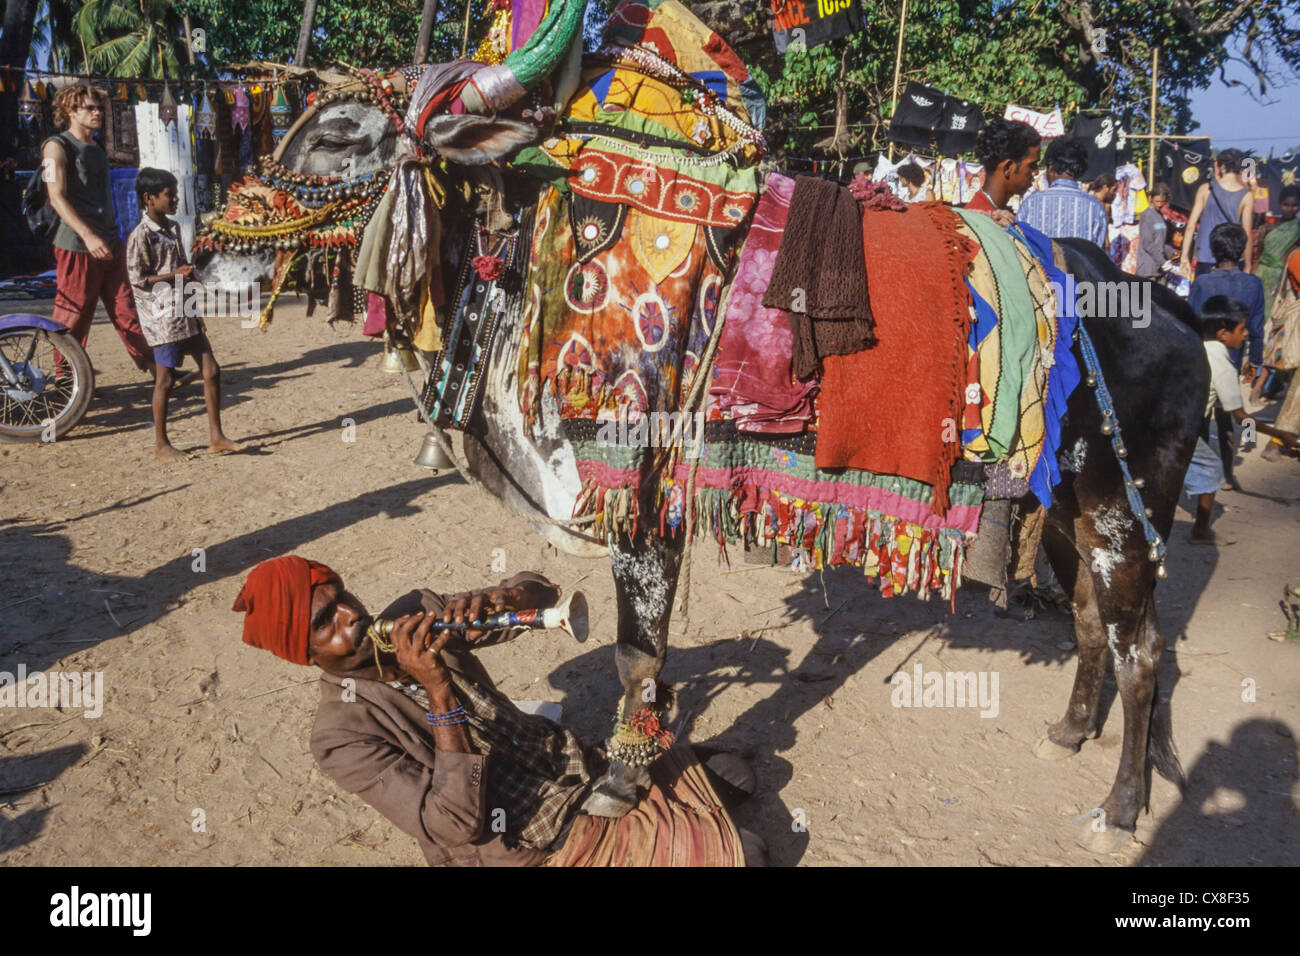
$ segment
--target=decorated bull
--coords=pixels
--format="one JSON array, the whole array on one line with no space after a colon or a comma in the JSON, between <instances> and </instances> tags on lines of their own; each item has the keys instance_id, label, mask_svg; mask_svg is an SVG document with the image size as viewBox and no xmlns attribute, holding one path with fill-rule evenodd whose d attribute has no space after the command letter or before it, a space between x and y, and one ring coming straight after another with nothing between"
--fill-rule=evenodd
<instances>
[{"instance_id":1,"label":"decorated bull","mask_svg":"<svg viewBox=\"0 0 1300 956\"><path fill-rule=\"evenodd\" d=\"M363 311L369 332L420 354L426 374L418 406L433 427L462 430L467 472L569 552L609 556L618 601L617 664L625 694L609 744L611 768L586 803L588 813L615 817L633 807L648 764L667 741L659 676L667 653L668 624L688 542L700 534L813 564L855 563L888 594L910 591L952 599L966 572L971 544L998 540L981 530L981 516L1016 504L1042 532L1019 542L1032 556L1040 541L1074 611L1080 663L1065 714L1037 747L1040 757L1067 756L1100 730L1099 694L1109 658L1124 706L1123 748L1115 783L1085 835L1086 846L1109 851L1128 841L1147 797L1146 766L1182 783L1166 711L1157 705L1156 668L1163 645L1152 595L1203 409L1209 374L1188 307L1161 288L1152 288L1149 322L1082 320L1061 288L1123 278L1099 250L1073 241L1053 243L930 203L895 212L887 202L852 211L856 240L815 227L797 244L785 230L811 221L792 180L762 168L764 99L738 56L676 0L620 5L597 51L582 55L582 3L556 0L526 43L506 56L355 76L325 89L199 240L196 259L208 283L271 279L273 300L287 280L303 282L332 318ZM871 292L848 304L860 323L827 330L795 286L791 302L772 302L775 279L797 260L855 262ZM747 342L761 362L775 361L779 411L761 415L737 396ZM855 405L857 393L899 361L910 349L910 379ZM801 379L789 372L802 326L819 369ZM850 349L822 346L822 335L860 337ZM945 331L930 340L922 321L939 322ZM1014 377L1005 356L1018 347Z\"/></svg>"}]
</instances>

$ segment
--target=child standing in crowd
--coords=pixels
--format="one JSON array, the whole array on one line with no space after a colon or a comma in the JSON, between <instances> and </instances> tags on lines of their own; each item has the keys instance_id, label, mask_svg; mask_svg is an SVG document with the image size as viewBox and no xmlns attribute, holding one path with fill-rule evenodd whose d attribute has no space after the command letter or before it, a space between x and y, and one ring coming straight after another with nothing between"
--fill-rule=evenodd
<instances>
[{"instance_id":1,"label":"child standing in crowd","mask_svg":"<svg viewBox=\"0 0 1300 956\"><path fill-rule=\"evenodd\" d=\"M200 316L190 314L187 305L198 299L187 294L183 284L193 276L193 265L188 265L178 224L167 216L177 210L177 179L168 171L145 167L138 172L135 187L143 218L129 236L126 256L130 282L145 339L153 349L156 369L153 409L155 432L155 456L164 460L186 457L168 439L166 424L168 399L186 355L192 356L200 366L204 381L204 394L210 433L209 448L217 452L233 451L239 447L224 435L220 419L220 370L211 351Z\"/></svg>"},{"instance_id":2,"label":"child standing in crowd","mask_svg":"<svg viewBox=\"0 0 1300 956\"><path fill-rule=\"evenodd\" d=\"M1198 274L1192 284L1188 302L1192 309L1199 312L1208 301L1219 295L1241 303L1246 310L1249 346L1244 369L1241 346L1233 347L1228 356L1234 368L1242 369L1242 379L1253 383L1254 378L1263 375L1264 292L1261 280L1240 270L1237 265L1247 247L1247 237L1244 229L1235 223L1221 223L1213 228L1209 242L1216 264L1212 270ZM1218 419L1220 451L1223 462L1225 478L1223 490L1230 490L1236 486L1233 470L1233 460L1236 449L1231 440L1231 427L1226 413L1221 412Z\"/></svg>"},{"instance_id":3,"label":"child standing in crowd","mask_svg":"<svg viewBox=\"0 0 1300 956\"><path fill-rule=\"evenodd\" d=\"M1216 420L1216 411L1222 411L1229 420L1228 429L1246 420L1237 372L1229 358L1229 349L1240 349L1247 336L1246 305L1219 294L1208 300L1200 311L1200 328L1211 372L1211 380L1204 421L1184 483L1184 490L1196 500L1196 513L1191 539L1194 543L1214 545L1215 537L1209 526L1216 493L1224 479L1222 460L1212 449L1209 439L1211 427ZM1258 432L1285 440L1292 436L1258 421L1254 426Z\"/></svg>"}]
</instances>

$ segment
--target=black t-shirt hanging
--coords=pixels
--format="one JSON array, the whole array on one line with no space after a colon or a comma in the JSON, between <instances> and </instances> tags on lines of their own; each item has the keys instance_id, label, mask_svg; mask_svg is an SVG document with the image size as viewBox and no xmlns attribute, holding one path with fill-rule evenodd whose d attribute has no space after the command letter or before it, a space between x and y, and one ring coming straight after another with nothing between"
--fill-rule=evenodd
<instances>
[{"instance_id":1,"label":"black t-shirt hanging","mask_svg":"<svg viewBox=\"0 0 1300 956\"><path fill-rule=\"evenodd\" d=\"M1166 183L1171 191L1171 206L1185 213L1190 212L1200 185L1208 181L1212 172L1212 159L1210 153L1210 139L1204 139L1179 141L1161 140L1157 155L1157 181Z\"/></svg>"},{"instance_id":2,"label":"black t-shirt hanging","mask_svg":"<svg viewBox=\"0 0 1300 956\"><path fill-rule=\"evenodd\" d=\"M1077 115L1073 121L1064 138L1068 141L1076 141L1083 144L1087 152L1088 162L1081 181L1088 182L1104 173L1113 173L1117 166L1117 141L1118 123L1112 115L1094 116Z\"/></svg>"},{"instance_id":3,"label":"black t-shirt hanging","mask_svg":"<svg viewBox=\"0 0 1300 956\"><path fill-rule=\"evenodd\" d=\"M929 147L933 132L939 124L946 98L942 92L915 82L909 82L900 99L890 124L889 139L896 143L918 147Z\"/></svg>"},{"instance_id":4,"label":"black t-shirt hanging","mask_svg":"<svg viewBox=\"0 0 1300 956\"><path fill-rule=\"evenodd\" d=\"M1269 161L1268 166L1271 172L1276 178L1276 189L1270 183L1270 200L1271 214L1279 217L1281 213L1280 206L1281 190L1287 187L1300 185L1300 152L1275 157Z\"/></svg>"},{"instance_id":5,"label":"black t-shirt hanging","mask_svg":"<svg viewBox=\"0 0 1300 956\"><path fill-rule=\"evenodd\" d=\"M977 104L948 97L944 97L940 120L936 132L936 146L941 155L951 157L974 149L978 135L985 125L985 120L981 109Z\"/></svg>"},{"instance_id":6,"label":"black t-shirt hanging","mask_svg":"<svg viewBox=\"0 0 1300 956\"><path fill-rule=\"evenodd\" d=\"M1116 139L1116 167L1133 163L1133 141L1130 135L1131 129L1132 116L1131 112L1125 112L1121 124L1117 130Z\"/></svg>"},{"instance_id":7,"label":"black t-shirt hanging","mask_svg":"<svg viewBox=\"0 0 1300 956\"><path fill-rule=\"evenodd\" d=\"M1281 215L1279 210L1281 183L1281 171L1273 159L1254 158L1256 187L1264 192L1267 202L1267 213L1274 216ZM1260 212L1264 211L1257 207L1255 211ZM1300 157L1295 161L1300 162Z\"/></svg>"}]
</instances>

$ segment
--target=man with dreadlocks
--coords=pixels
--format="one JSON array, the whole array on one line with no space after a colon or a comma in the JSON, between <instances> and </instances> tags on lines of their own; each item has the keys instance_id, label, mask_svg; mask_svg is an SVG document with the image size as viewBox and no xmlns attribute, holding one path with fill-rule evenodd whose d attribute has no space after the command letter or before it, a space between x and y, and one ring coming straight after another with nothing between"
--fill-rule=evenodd
<instances>
[{"instance_id":1,"label":"man with dreadlocks","mask_svg":"<svg viewBox=\"0 0 1300 956\"><path fill-rule=\"evenodd\" d=\"M742 800L754 786L751 772L728 754L710 758L711 779L686 745L667 748L650 766L652 785L638 807L618 820L581 814L580 807L606 766L605 752L544 717L526 714L495 687L472 650L511 639L515 632L437 629L437 622L479 621L485 614L552 606L559 590L539 574L521 573L493 588L447 596L416 589L389 605L379 617L394 621L390 651L378 646L368 632L372 617L330 568L294 555L264 561L250 573L232 609L244 612L243 642L297 664L321 668L321 696L310 746L320 768L346 790L355 793L416 840L431 865L755 865L763 858L762 840L733 825L718 793Z\"/></svg>"}]
</instances>

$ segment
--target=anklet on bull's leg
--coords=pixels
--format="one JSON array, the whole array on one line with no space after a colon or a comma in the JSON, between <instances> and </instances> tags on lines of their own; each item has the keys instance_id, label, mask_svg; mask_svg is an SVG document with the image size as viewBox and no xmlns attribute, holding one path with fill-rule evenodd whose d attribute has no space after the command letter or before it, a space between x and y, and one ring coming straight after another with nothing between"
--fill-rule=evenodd
<instances>
[{"instance_id":1,"label":"anklet on bull's leg","mask_svg":"<svg viewBox=\"0 0 1300 956\"><path fill-rule=\"evenodd\" d=\"M625 721L621 717L622 705L615 717L615 730L607 745L607 754L610 759L619 761L633 768L646 767L658 757L661 751L669 748L674 740L674 735L662 727L658 710L652 705L638 711Z\"/></svg>"}]
</instances>

